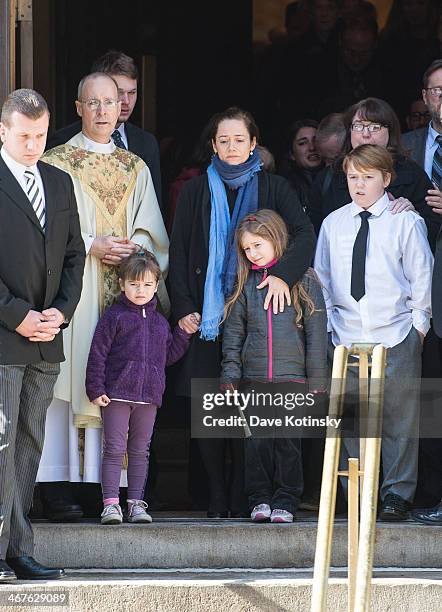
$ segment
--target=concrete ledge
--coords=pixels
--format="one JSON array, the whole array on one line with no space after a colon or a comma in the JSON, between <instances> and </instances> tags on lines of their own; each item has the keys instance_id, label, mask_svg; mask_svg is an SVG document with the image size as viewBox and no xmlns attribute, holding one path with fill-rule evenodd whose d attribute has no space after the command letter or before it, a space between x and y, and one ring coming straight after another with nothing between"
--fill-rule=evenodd
<instances>
[{"instance_id":1,"label":"concrete ledge","mask_svg":"<svg viewBox=\"0 0 442 612\"><path fill-rule=\"evenodd\" d=\"M224 610L247 612L282 612L295 611L306 612L310 607L312 580L306 577L297 577L290 573L280 573L276 578L270 570L267 578L262 573L238 572L232 575L227 569L221 577L213 573L202 576L196 572L184 576L167 574L162 576L142 573L132 574L114 572L100 575L72 573L63 581L5 585L0 589L1 609L7 611L9 607L5 606L4 599L13 593L31 596L37 592L68 594L69 606L51 606L52 612L89 612L105 610L109 612L119 612L138 610L145 612L174 612L181 610L188 612L217 612ZM418 576L404 578L391 576L387 578L373 578L371 610L395 612L431 612L442 609L442 581ZM347 586L344 578L331 578L328 595L328 609L337 612L347 612ZM15 603L12 612L28 612L41 608Z\"/></svg>"},{"instance_id":2,"label":"concrete ledge","mask_svg":"<svg viewBox=\"0 0 442 612\"><path fill-rule=\"evenodd\" d=\"M313 566L316 540L316 522L297 522L291 525L256 525L246 521L205 521L164 520L148 525L103 526L95 523L61 524L34 523L35 539L35 556L41 563L69 568L225 568L305 568ZM377 527L375 554L375 567L405 567L442 568L442 527L424 526L410 521L399 524L379 523ZM347 525L345 521L335 523L332 566L342 567L347 565Z\"/></svg>"}]
</instances>

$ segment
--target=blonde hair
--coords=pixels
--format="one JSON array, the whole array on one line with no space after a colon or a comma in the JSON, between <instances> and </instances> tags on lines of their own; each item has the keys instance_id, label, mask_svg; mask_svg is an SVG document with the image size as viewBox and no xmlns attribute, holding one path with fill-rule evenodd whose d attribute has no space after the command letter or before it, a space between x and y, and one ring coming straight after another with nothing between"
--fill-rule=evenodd
<instances>
[{"instance_id":1,"label":"blonde hair","mask_svg":"<svg viewBox=\"0 0 442 612\"><path fill-rule=\"evenodd\" d=\"M266 209L261 209L256 212L244 217L238 226L235 234L238 260L237 271L237 280L232 294L226 301L223 321L227 318L234 304L241 294L250 272L251 264L246 256L242 245L243 237L246 232L260 237L270 242L275 250L275 259L280 259L286 250L289 242L287 225L279 214L272 210ZM296 315L294 321L297 326L302 327L303 304L306 308L309 316L314 312L316 306L300 280L291 289L292 300ZM316 276L314 271L310 269L306 273L310 276Z\"/></svg>"}]
</instances>

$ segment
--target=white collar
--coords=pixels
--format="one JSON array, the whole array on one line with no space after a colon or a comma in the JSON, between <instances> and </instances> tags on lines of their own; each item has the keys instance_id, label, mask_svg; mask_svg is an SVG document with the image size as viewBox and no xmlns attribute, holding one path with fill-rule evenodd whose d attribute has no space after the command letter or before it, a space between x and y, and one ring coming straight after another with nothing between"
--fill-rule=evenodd
<instances>
[{"instance_id":1,"label":"white collar","mask_svg":"<svg viewBox=\"0 0 442 612\"><path fill-rule=\"evenodd\" d=\"M109 154L114 152L116 147L111 138L108 143L102 144L104 143L99 143L89 138L81 131L81 136L83 140L83 148L88 151L92 151L98 153L102 153Z\"/></svg>"},{"instance_id":2,"label":"white collar","mask_svg":"<svg viewBox=\"0 0 442 612\"><path fill-rule=\"evenodd\" d=\"M352 200L351 205L350 211L353 217L358 215L365 210L366 210L375 216L380 216L383 212L389 205L389 200L388 196L386 192L384 192L383 196L376 201L369 209L363 209Z\"/></svg>"}]
</instances>

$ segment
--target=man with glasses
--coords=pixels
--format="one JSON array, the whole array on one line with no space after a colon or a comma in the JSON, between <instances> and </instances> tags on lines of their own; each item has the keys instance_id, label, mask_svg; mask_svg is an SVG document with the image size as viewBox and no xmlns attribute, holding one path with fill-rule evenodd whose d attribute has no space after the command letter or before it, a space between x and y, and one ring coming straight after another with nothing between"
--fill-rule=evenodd
<instances>
[{"instance_id":1,"label":"man with glasses","mask_svg":"<svg viewBox=\"0 0 442 612\"><path fill-rule=\"evenodd\" d=\"M419 164L426 172L433 184L434 189L428 191L427 204L433 207L436 213L442 214L441 170L437 170L437 162L442 150L442 124L441 111L442 89L442 58L433 62L424 73L423 80L422 98L427 108L431 120L428 126L403 134L402 139L403 146L409 153L411 158ZM436 164L433 163L436 157ZM436 165L436 169L432 166Z\"/></svg>"},{"instance_id":2,"label":"man with glasses","mask_svg":"<svg viewBox=\"0 0 442 612\"><path fill-rule=\"evenodd\" d=\"M442 58L432 63L424 75L424 82L423 97L431 116L431 122L428 127L415 131L420 133L415 140L410 138L406 141L411 145L411 154L415 156L417 163L422 163L433 184L434 188L428 192L427 203L437 213L442 215ZM442 473L441 464L442 446L440 438L424 439L422 459L425 464L426 479L423 487L434 495L441 495L442 491L440 484ZM433 327L438 337L442 339L442 235L440 231L437 239L432 286L432 305ZM417 521L425 524L436 525L442 525L442 498L436 507L413 510L412 517ZM442 347L439 341L439 349L442 354Z\"/></svg>"},{"instance_id":3,"label":"man with glasses","mask_svg":"<svg viewBox=\"0 0 442 612\"><path fill-rule=\"evenodd\" d=\"M70 333L65 335L66 359L55 392L55 399L49 408L46 429L47 439L39 469L38 482L61 481L99 483L101 459L101 425L100 410L87 399L85 388L85 373L90 344L99 316L119 296L118 265L122 259L142 249L153 252L158 260L164 275L167 271L169 241L162 218L149 169L143 160L129 151L116 145L112 138L121 110L117 84L110 75L97 72L84 77L79 84L76 108L82 122L82 131L65 143L45 153L45 161L67 172L72 178L78 205L82 234L87 253L82 295L78 309L70 327ZM61 498L59 507L52 507L53 519L63 520L82 517L81 507L72 504L68 508ZM159 286L158 296L163 310L167 312L169 307L167 294L163 281Z\"/></svg>"},{"instance_id":4,"label":"man with glasses","mask_svg":"<svg viewBox=\"0 0 442 612\"><path fill-rule=\"evenodd\" d=\"M149 168L152 178L158 202L161 208L161 187L160 158L158 144L155 137L147 131L140 128L130 121L137 100L139 72L133 58L119 51L110 50L93 62L90 73L103 72L110 75L117 82L119 98L121 102L121 110L112 137L116 145L125 148L139 156ZM65 144L68 140L81 131L81 122L78 121L57 131L53 136L48 139L47 150L51 149L61 144Z\"/></svg>"}]
</instances>

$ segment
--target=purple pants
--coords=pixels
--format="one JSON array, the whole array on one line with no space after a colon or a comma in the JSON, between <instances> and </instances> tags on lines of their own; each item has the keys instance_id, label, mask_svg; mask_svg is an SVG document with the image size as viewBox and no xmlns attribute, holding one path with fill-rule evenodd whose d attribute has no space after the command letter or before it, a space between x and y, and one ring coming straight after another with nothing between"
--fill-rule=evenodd
<instances>
[{"instance_id":1,"label":"purple pants","mask_svg":"<svg viewBox=\"0 0 442 612\"><path fill-rule=\"evenodd\" d=\"M128 459L128 490L127 495L129 499L142 499L148 471L150 445L158 406L151 404L140 404L118 401L111 401L109 405L102 409L103 430L104 440L102 468L102 483L103 499L118 498L120 478L124 455L127 447Z\"/></svg>"}]
</instances>

